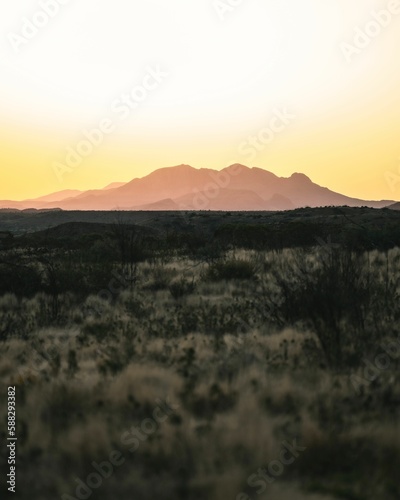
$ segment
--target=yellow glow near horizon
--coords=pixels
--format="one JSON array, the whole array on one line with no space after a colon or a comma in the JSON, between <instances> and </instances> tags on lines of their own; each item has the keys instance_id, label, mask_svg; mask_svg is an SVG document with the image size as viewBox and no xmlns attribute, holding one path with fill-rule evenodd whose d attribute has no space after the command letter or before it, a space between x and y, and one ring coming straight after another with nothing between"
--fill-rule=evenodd
<instances>
[{"instance_id":1,"label":"yellow glow near horizon","mask_svg":"<svg viewBox=\"0 0 400 500\"><path fill-rule=\"evenodd\" d=\"M244 0L238 3L227 0L146 0L116 0L112 2L52 0L26 0L0 6L0 199L25 199L60 190L100 188L113 181L126 181L148 174L154 169L184 163L197 167L222 168L236 162L261 167L283 176L299 171L309 175L313 181L345 194L366 199L400 199L400 181L393 189L384 178L387 171L398 173L400 162L400 70L394 49L400 42L400 2L393 0L374 1L368 0ZM75 149L87 132L96 129L104 119L112 123L112 129L83 161L60 177L53 171L55 162L66 165L67 148ZM393 9L389 17L380 17L384 26L365 40L365 48L357 48L353 39L358 28L365 32L381 10ZM124 116L121 98L145 82L149 84L142 101ZM268 137L268 129L277 112L292 116L281 130L263 142L254 143L254 137ZM347 48L348 61L342 43L355 45L354 54ZM43 17L43 5L47 5L51 16ZM31 25L34 20L44 23L41 29ZM164 77L148 77L149 70ZM32 39L20 37L32 30Z\"/></svg>"}]
</instances>

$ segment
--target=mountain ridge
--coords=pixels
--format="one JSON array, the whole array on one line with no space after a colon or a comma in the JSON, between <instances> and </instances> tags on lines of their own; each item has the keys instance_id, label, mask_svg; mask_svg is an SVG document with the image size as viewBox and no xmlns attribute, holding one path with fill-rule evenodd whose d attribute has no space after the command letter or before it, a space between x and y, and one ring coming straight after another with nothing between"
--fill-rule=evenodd
<instances>
[{"instance_id":1,"label":"mountain ridge","mask_svg":"<svg viewBox=\"0 0 400 500\"><path fill-rule=\"evenodd\" d=\"M64 190L34 199L25 200L20 202L8 200L0 201L0 208L27 209L27 208L48 209L59 208L65 210L221 210L251 211L256 210L288 210L305 207L341 206L346 205L351 207L364 206L375 208L385 208L397 202L389 200L372 201L354 198L338 193L315 183L305 174L296 172L289 177L280 177L269 171L259 167L250 167L236 163L221 170L206 168L198 169L186 164L160 168L141 178L136 177L125 183L112 183L102 189L93 189L85 191L75 190Z\"/></svg>"}]
</instances>

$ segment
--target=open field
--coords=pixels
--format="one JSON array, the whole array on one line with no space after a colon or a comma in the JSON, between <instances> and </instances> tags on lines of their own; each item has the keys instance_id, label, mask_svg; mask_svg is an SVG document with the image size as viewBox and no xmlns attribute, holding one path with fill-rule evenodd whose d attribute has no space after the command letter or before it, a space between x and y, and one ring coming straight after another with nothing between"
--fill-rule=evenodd
<instances>
[{"instance_id":1,"label":"open field","mask_svg":"<svg viewBox=\"0 0 400 500\"><path fill-rule=\"evenodd\" d=\"M11 230L16 236L4 239L0 256L0 376L3 387L16 386L18 450L18 498L49 500L54 498L224 500L335 500L399 499L400 436L399 427L400 405L400 252L398 211L334 208L277 213L158 213L141 220L119 213L79 213L35 214L35 223L19 213L0 215L0 230ZM5 423L6 408L1 405L0 418Z\"/></svg>"}]
</instances>

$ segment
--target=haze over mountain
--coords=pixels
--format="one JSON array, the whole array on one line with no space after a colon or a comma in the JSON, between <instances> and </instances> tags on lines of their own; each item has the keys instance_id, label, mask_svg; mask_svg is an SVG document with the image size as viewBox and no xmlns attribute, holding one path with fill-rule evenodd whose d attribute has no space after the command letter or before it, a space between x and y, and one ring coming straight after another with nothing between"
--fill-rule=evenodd
<instances>
[{"instance_id":1,"label":"haze over mountain","mask_svg":"<svg viewBox=\"0 0 400 500\"><path fill-rule=\"evenodd\" d=\"M315 184L305 174L295 173L289 178L279 177L268 171L257 167L251 168L238 164L234 164L220 171L204 168L196 169L188 165L182 165L159 169L142 178L136 178L126 183L113 183L102 189L85 191L73 190L65 190L32 200L18 201L0 201L0 208L12 208L23 209L32 208L41 209L60 208L64 210L221 210L287 210L304 207L343 206L364 206L379 208L391 205L395 202L389 200L377 201L367 201L346 196Z\"/></svg>"}]
</instances>

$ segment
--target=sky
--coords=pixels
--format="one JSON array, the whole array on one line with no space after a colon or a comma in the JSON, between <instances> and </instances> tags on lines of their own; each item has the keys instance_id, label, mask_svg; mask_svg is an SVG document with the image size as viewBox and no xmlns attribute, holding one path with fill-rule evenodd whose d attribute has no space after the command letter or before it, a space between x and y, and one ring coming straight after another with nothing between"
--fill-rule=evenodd
<instances>
[{"instance_id":1,"label":"sky","mask_svg":"<svg viewBox=\"0 0 400 500\"><path fill-rule=\"evenodd\" d=\"M347 195L367 199L400 199L400 0L189 0L84 0L22 0L0 4L0 199L23 200L66 189L91 189L144 176L156 169L180 164L219 169L234 163L263 168L286 178L294 172L306 173L314 182Z\"/></svg>"}]
</instances>

